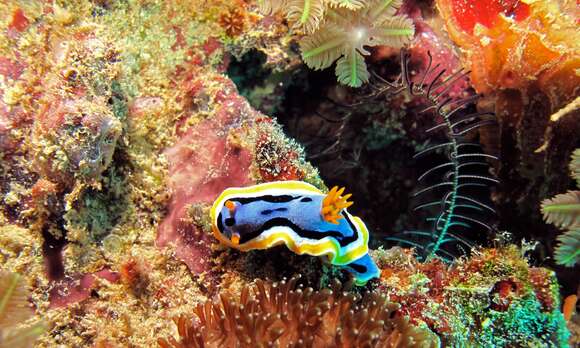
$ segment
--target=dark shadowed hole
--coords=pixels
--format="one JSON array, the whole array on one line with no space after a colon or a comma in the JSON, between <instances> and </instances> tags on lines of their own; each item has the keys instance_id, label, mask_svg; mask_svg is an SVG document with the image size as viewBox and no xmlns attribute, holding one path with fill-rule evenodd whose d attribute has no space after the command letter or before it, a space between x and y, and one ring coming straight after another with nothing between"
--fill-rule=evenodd
<instances>
[{"instance_id":1,"label":"dark shadowed hole","mask_svg":"<svg viewBox=\"0 0 580 348\"><path fill-rule=\"evenodd\" d=\"M64 236L65 230L63 227L61 230L64 235L60 238L56 238L49 230L49 225L47 224L42 230L42 234L44 242L42 248L45 261L47 275L49 280L54 281L61 280L64 276L64 266L62 256L62 250L66 244L66 239ZM62 225L62 223L58 225Z\"/></svg>"}]
</instances>

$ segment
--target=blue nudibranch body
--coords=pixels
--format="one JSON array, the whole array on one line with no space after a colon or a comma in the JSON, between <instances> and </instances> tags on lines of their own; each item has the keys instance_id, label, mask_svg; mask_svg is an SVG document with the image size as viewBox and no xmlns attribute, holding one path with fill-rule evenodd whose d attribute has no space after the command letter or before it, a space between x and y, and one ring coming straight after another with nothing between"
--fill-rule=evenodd
<instances>
[{"instance_id":1,"label":"blue nudibranch body","mask_svg":"<svg viewBox=\"0 0 580 348\"><path fill-rule=\"evenodd\" d=\"M230 247L243 251L258 249L265 249L278 245L284 244L295 253L326 257L330 263L343 267L353 274L357 285L363 285L369 280L379 276L379 270L368 253L369 232L361 219L348 213L346 208L353 203L347 201L350 195L341 196L344 189L339 190L335 187L327 195L308 183L297 181L272 182L241 188L227 188L215 201L211 210L212 227L215 237L222 243Z\"/></svg>"}]
</instances>

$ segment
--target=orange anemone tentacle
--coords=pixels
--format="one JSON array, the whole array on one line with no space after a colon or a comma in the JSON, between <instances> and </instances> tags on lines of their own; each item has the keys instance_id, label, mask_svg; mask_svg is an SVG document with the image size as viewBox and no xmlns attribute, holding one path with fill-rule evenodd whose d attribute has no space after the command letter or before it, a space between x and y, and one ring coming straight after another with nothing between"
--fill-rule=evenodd
<instances>
[{"instance_id":1,"label":"orange anemone tentacle","mask_svg":"<svg viewBox=\"0 0 580 348\"><path fill-rule=\"evenodd\" d=\"M338 186L334 186L328 193L323 200L321 210L321 214L324 220L334 224L338 224L338 220L344 218L340 214L342 210L351 206L353 202L346 201L352 196L352 194L348 194L341 196L344 193L345 189L344 187L339 189Z\"/></svg>"}]
</instances>

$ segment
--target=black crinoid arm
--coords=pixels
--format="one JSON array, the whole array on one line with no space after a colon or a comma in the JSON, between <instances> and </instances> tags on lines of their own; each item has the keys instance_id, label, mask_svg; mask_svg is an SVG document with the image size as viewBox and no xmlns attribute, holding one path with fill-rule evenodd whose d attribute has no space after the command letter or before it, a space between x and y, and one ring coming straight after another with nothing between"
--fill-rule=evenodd
<instances>
[{"instance_id":1,"label":"black crinoid arm","mask_svg":"<svg viewBox=\"0 0 580 348\"><path fill-rule=\"evenodd\" d=\"M419 113L427 113L433 116L436 121L434 126L425 131L430 134L442 133L445 140L440 143L430 145L415 154L415 158L433 162L418 178L418 189L412 194L417 203L414 209L419 216L426 216L423 226L394 234L386 239L402 246L415 248L420 257L425 260L436 258L450 261L461 255L467 254L476 244L482 242L495 232L496 213L490 200L491 186L498 184L498 180L490 173L490 162L499 158L484 152L478 141L477 132L478 128L496 125L495 114L488 112L477 112L475 105L478 95L456 96L450 92L459 83L467 79L469 72L460 70L450 74L438 64L434 65L432 57L429 52L428 66L423 73L413 74L410 69L410 56L404 49L401 53L401 72L392 82L374 73L371 96L375 98L406 93L412 98L422 98L426 107Z\"/></svg>"}]
</instances>

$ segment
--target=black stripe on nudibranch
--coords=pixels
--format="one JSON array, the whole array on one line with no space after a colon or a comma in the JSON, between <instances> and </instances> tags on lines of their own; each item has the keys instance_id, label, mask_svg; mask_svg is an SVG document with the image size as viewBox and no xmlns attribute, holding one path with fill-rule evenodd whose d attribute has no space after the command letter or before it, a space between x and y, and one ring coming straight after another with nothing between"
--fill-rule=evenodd
<instances>
[{"instance_id":1,"label":"black stripe on nudibranch","mask_svg":"<svg viewBox=\"0 0 580 348\"><path fill-rule=\"evenodd\" d=\"M352 268L355 271L362 274L367 272L367 267L363 265L357 264L353 262L345 266Z\"/></svg>"},{"instance_id":2,"label":"black stripe on nudibranch","mask_svg":"<svg viewBox=\"0 0 580 348\"><path fill-rule=\"evenodd\" d=\"M309 197L305 197L301 199L300 198L300 202L310 202L313 200Z\"/></svg>"},{"instance_id":3,"label":"black stripe on nudibranch","mask_svg":"<svg viewBox=\"0 0 580 348\"><path fill-rule=\"evenodd\" d=\"M222 221L222 215L221 211L218 215L217 220L217 227L219 231L223 233L224 229L224 227Z\"/></svg>"},{"instance_id":4,"label":"black stripe on nudibranch","mask_svg":"<svg viewBox=\"0 0 580 348\"><path fill-rule=\"evenodd\" d=\"M269 210L271 209L264 210L260 213L263 215L269 215L273 213L275 211L281 212L289 210L286 208L276 208L278 209Z\"/></svg>"},{"instance_id":5,"label":"black stripe on nudibranch","mask_svg":"<svg viewBox=\"0 0 580 348\"><path fill-rule=\"evenodd\" d=\"M279 217L271 219L266 222L258 229L242 235L239 243L242 244L260 236L264 232L272 228L279 226L284 226L291 229L301 237L315 240L319 240L327 237L331 237L338 241L338 242L341 247L345 247L358 239L358 234L348 216L345 216L353 232L353 236L344 236L340 231L314 231L301 228L286 218Z\"/></svg>"},{"instance_id":6,"label":"black stripe on nudibranch","mask_svg":"<svg viewBox=\"0 0 580 348\"><path fill-rule=\"evenodd\" d=\"M301 196L281 195L273 196L275 195L262 195L264 196L250 197L238 197L228 199L231 201L237 202L241 204L246 204L258 201L262 201L270 203L286 203L301 198Z\"/></svg>"}]
</instances>

